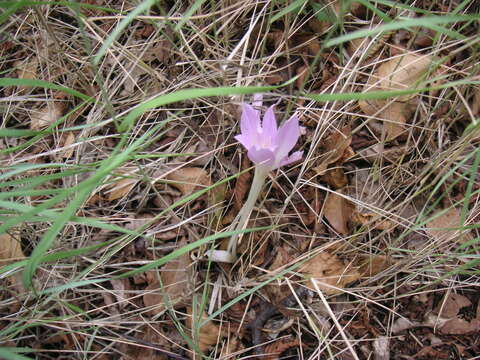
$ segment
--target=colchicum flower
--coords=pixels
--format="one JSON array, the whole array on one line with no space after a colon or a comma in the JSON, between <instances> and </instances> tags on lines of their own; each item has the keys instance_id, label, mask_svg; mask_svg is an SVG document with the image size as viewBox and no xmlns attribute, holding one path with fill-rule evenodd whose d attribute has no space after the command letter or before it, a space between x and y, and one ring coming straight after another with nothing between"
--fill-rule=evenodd
<instances>
[{"instance_id":1,"label":"colchicum flower","mask_svg":"<svg viewBox=\"0 0 480 360\"><path fill-rule=\"evenodd\" d=\"M255 172L248 197L244 205L232 223L231 230L236 231L242 230L246 228L248 220L270 171L277 169L282 166L301 160L304 151L297 151L289 155L289 153L294 147L300 136L300 129L298 117L294 115L278 128L274 112L274 106L269 107L264 116L262 123L260 119L260 111L256 110L250 104L243 104L243 110L240 124L241 134L234 137L247 149L249 158L255 165ZM213 261L230 263L236 261L236 250L239 233L237 232L230 238L227 250L211 250L207 252L207 256Z\"/></svg>"},{"instance_id":2,"label":"colchicum flower","mask_svg":"<svg viewBox=\"0 0 480 360\"><path fill-rule=\"evenodd\" d=\"M273 170L297 161L302 158L303 151L296 151L289 156L289 153L293 148L297 142L300 135L300 129L298 117L294 115L278 128L274 112L274 106L269 107L264 116L262 124L260 120L260 111L256 110L249 104L243 104L242 118L240 124L241 134L234 137L248 150L248 156L251 161L257 165Z\"/></svg>"}]
</instances>

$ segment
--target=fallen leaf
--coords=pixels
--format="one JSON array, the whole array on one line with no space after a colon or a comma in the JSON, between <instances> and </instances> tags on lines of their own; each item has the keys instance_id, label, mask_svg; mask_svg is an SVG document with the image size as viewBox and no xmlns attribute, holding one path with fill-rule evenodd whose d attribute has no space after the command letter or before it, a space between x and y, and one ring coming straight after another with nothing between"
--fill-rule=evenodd
<instances>
[{"instance_id":1,"label":"fallen leaf","mask_svg":"<svg viewBox=\"0 0 480 360\"><path fill-rule=\"evenodd\" d=\"M198 347L201 352L204 353L209 350L219 342L223 336L221 329L218 325L211 321L209 321L200 328L197 333L193 324L194 323L193 319L195 316L195 323L206 321L207 317L205 313L202 314L201 319L199 319L198 312L193 313L192 307L187 307L186 327L190 330L191 336L194 342Z\"/></svg>"},{"instance_id":2,"label":"fallen leaf","mask_svg":"<svg viewBox=\"0 0 480 360\"><path fill-rule=\"evenodd\" d=\"M420 81L427 72L432 61L431 56L408 53L402 56L394 58L382 64L369 79L366 85L367 91L387 91L404 90L412 88ZM394 101L388 99L364 100L359 101L359 106L364 113L369 116L376 116L380 115L384 121L387 142L390 141L401 135L405 130L403 125L407 122L413 113L415 102L415 94L408 94L397 97Z\"/></svg>"},{"instance_id":3,"label":"fallen leaf","mask_svg":"<svg viewBox=\"0 0 480 360\"><path fill-rule=\"evenodd\" d=\"M62 102L54 101L53 102L49 102L43 107L38 111L34 111L30 116L31 122L29 127L33 130L40 130L45 128L56 122L56 121L62 117L64 110L64 105Z\"/></svg>"},{"instance_id":4,"label":"fallen leaf","mask_svg":"<svg viewBox=\"0 0 480 360\"><path fill-rule=\"evenodd\" d=\"M139 341L124 342L126 343L120 342L119 345L120 349L123 354L122 359L164 360L169 359L169 356L156 349L160 349L164 351L173 353L172 344L168 340L169 337L162 328L160 324L152 323L148 323L135 330L135 337Z\"/></svg>"},{"instance_id":5,"label":"fallen leaf","mask_svg":"<svg viewBox=\"0 0 480 360\"><path fill-rule=\"evenodd\" d=\"M392 263L392 258L382 255L377 255L375 256L366 256L366 259L364 261L360 261L358 268L358 272L360 273L362 278L369 278L383 271L389 267Z\"/></svg>"},{"instance_id":6,"label":"fallen leaf","mask_svg":"<svg viewBox=\"0 0 480 360\"><path fill-rule=\"evenodd\" d=\"M341 288L345 288L349 284L357 280L361 277L357 269L343 263L336 255L329 252L321 252L302 265L299 269L299 271L308 277L317 280L317 285L319 289L330 295L341 293ZM315 291L315 287L308 281L304 285ZM335 286L338 290L327 285Z\"/></svg>"},{"instance_id":7,"label":"fallen leaf","mask_svg":"<svg viewBox=\"0 0 480 360\"><path fill-rule=\"evenodd\" d=\"M0 235L0 264L3 265L16 261L24 259L25 257L22 250L20 242L15 239L10 235L6 233Z\"/></svg>"},{"instance_id":8,"label":"fallen leaf","mask_svg":"<svg viewBox=\"0 0 480 360\"><path fill-rule=\"evenodd\" d=\"M74 147L68 147L71 145L75 142L75 134L72 130L67 132L63 132L58 142L58 147L61 148L65 148L56 155L57 159L66 159L71 157L72 156L75 149Z\"/></svg>"},{"instance_id":9,"label":"fallen leaf","mask_svg":"<svg viewBox=\"0 0 480 360\"><path fill-rule=\"evenodd\" d=\"M389 147L385 147L383 143L377 143L373 145L363 149L357 152L358 156L367 161L372 162L378 161L382 161L386 160L392 163L396 163L405 155L412 151L412 147L405 145L398 145Z\"/></svg>"},{"instance_id":10,"label":"fallen leaf","mask_svg":"<svg viewBox=\"0 0 480 360\"><path fill-rule=\"evenodd\" d=\"M286 337L287 338L282 338L276 341L265 346L265 353L262 359L265 360L276 360L280 359L280 355L287 350L293 347L297 347L301 345L300 341L296 338Z\"/></svg>"},{"instance_id":11,"label":"fallen leaf","mask_svg":"<svg viewBox=\"0 0 480 360\"><path fill-rule=\"evenodd\" d=\"M236 179L235 187L233 193L233 197L234 207L238 212L242 208L244 199L250 187L252 176L251 170L242 174ZM250 166L250 161L247 156L244 156L242 160L241 168L242 172Z\"/></svg>"},{"instance_id":12,"label":"fallen leaf","mask_svg":"<svg viewBox=\"0 0 480 360\"><path fill-rule=\"evenodd\" d=\"M351 218L355 208L354 204L340 195L336 193L329 193L325 201L324 210L324 214L326 218L332 227L339 233L344 235L349 233L348 223Z\"/></svg>"},{"instance_id":13,"label":"fallen leaf","mask_svg":"<svg viewBox=\"0 0 480 360\"><path fill-rule=\"evenodd\" d=\"M116 200L125 196L132 190L139 180L134 178L130 178L126 177L119 180L111 184L109 184L106 198L108 201L112 201Z\"/></svg>"},{"instance_id":14,"label":"fallen leaf","mask_svg":"<svg viewBox=\"0 0 480 360\"><path fill-rule=\"evenodd\" d=\"M16 68L17 77L20 79L24 79L29 80L37 79L38 75L37 71L38 67L38 60L36 57L32 57L24 61L19 60L15 62L14 65ZM18 86L18 90L20 94L23 94L31 87L27 86Z\"/></svg>"},{"instance_id":15,"label":"fallen leaf","mask_svg":"<svg viewBox=\"0 0 480 360\"><path fill-rule=\"evenodd\" d=\"M472 234L471 236L470 230L456 230L451 228L458 228L462 226L461 221L461 215L459 210L455 208L452 208L447 211L441 215L437 216L440 212L438 212L432 215L433 219L429 221L426 225L425 231L433 238L438 241L457 241L460 243L464 243L472 239Z\"/></svg>"},{"instance_id":16,"label":"fallen leaf","mask_svg":"<svg viewBox=\"0 0 480 360\"><path fill-rule=\"evenodd\" d=\"M0 234L0 267L1 267L10 263L21 260L25 258L25 256L22 251L20 242L18 241L8 233L3 233L5 234ZM25 289L22 282L22 273L17 273L8 278L13 287L15 288L18 293L23 293Z\"/></svg>"},{"instance_id":17,"label":"fallen leaf","mask_svg":"<svg viewBox=\"0 0 480 360\"><path fill-rule=\"evenodd\" d=\"M394 31L389 31L381 34L377 36L358 38L351 40L348 45L347 50L350 56L365 56L365 59L367 59L376 53L385 43L390 38ZM360 30L372 30L376 27L367 26L359 29Z\"/></svg>"},{"instance_id":18,"label":"fallen leaf","mask_svg":"<svg viewBox=\"0 0 480 360\"><path fill-rule=\"evenodd\" d=\"M447 321L443 324L439 330L439 332L443 334L454 335L462 335L476 332L480 331L480 320L474 319L470 322L466 320L458 318L454 318Z\"/></svg>"},{"instance_id":19,"label":"fallen leaf","mask_svg":"<svg viewBox=\"0 0 480 360\"><path fill-rule=\"evenodd\" d=\"M157 276L152 276L149 284L145 290L146 292L143 297L144 306L150 308L149 314L153 316L161 313L166 310L168 304L174 308L180 305L180 302L188 295L189 289L190 270L191 260L188 252L170 261L160 269L160 282ZM180 247L185 245L187 241L183 240L179 245Z\"/></svg>"},{"instance_id":20,"label":"fallen leaf","mask_svg":"<svg viewBox=\"0 0 480 360\"><path fill-rule=\"evenodd\" d=\"M329 169L328 169L324 175L322 176L322 180L331 186L335 189L339 189L342 188L348 184L348 180L342 168L340 167L334 167Z\"/></svg>"},{"instance_id":21,"label":"fallen leaf","mask_svg":"<svg viewBox=\"0 0 480 360\"><path fill-rule=\"evenodd\" d=\"M444 318L452 318L458 315L461 308L470 306L472 305L469 299L462 295L453 293L450 293L445 295L445 296L442 300L433 311L436 314Z\"/></svg>"},{"instance_id":22,"label":"fallen leaf","mask_svg":"<svg viewBox=\"0 0 480 360\"><path fill-rule=\"evenodd\" d=\"M351 218L354 223L358 224L363 225L371 229L384 230L390 231L397 227L395 223L387 219L381 219L381 216L375 213L371 212L364 212L354 211Z\"/></svg>"},{"instance_id":23,"label":"fallen leaf","mask_svg":"<svg viewBox=\"0 0 480 360\"><path fill-rule=\"evenodd\" d=\"M389 360L390 358L390 338L385 336L380 336L373 342L374 354L374 360Z\"/></svg>"},{"instance_id":24,"label":"fallen leaf","mask_svg":"<svg viewBox=\"0 0 480 360\"><path fill-rule=\"evenodd\" d=\"M476 116L480 115L480 86L479 88L478 86L474 88L474 94L471 107L472 114Z\"/></svg>"},{"instance_id":25,"label":"fallen leaf","mask_svg":"<svg viewBox=\"0 0 480 360\"><path fill-rule=\"evenodd\" d=\"M413 322L406 318L402 317L399 317L393 324L391 328L392 334L396 334L405 330L422 325L418 322Z\"/></svg>"},{"instance_id":26,"label":"fallen leaf","mask_svg":"<svg viewBox=\"0 0 480 360\"><path fill-rule=\"evenodd\" d=\"M411 88L418 83L427 72L432 62L432 57L428 55L419 55L411 53L408 53L404 55L390 60L380 65L376 73L377 79L380 79L379 87L383 90L389 91L398 90L405 90ZM397 101L407 101L416 95L407 94L407 95L398 96Z\"/></svg>"},{"instance_id":27,"label":"fallen leaf","mask_svg":"<svg viewBox=\"0 0 480 360\"><path fill-rule=\"evenodd\" d=\"M345 126L338 131L336 129L324 142L322 148L324 149L326 158L322 160L322 164L318 167L314 169L318 175L323 175L327 169L328 165L332 164L338 161L343 158L346 152L349 153L349 147L351 143L352 139L351 133L350 126Z\"/></svg>"},{"instance_id":28,"label":"fallen leaf","mask_svg":"<svg viewBox=\"0 0 480 360\"><path fill-rule=\"evenodd\" d=\"M179 190L184 196L189 195L198 190L204 187L211 185L211 181L209 176L206 170L202 168L194 167L189 167L187 168L180 168L173 171L169 173L166 177L166 179L172 181L171 185Z\"/></svg>"}]
</instances>

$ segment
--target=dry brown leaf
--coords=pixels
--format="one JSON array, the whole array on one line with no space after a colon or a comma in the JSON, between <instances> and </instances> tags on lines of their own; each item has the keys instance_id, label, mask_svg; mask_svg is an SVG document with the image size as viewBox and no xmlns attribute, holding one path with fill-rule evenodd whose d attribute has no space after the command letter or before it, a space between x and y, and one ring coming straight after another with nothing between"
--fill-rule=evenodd
<instances>
[{"instance_id":1,"label":"dry brown leaf","mask_svg":"<svg viewBox=\"0 0 480 360\"><path fill-rule=\"evenodd\" d=\"M347 48L348 53L352 56L365 56L366 51L366 58L368 58L375 54L384 44L391 36L393 33L392 31L383 33L379 36L362 38L357 38L350 41ZM368 30L372 30L373 27L367 26L359 29Z\"/></svg>"},{"instance_id":2,"label":"dry brown leaf","mask_svg":"<svg viewBox=\"0 0 480 360\"><path fill-rule=\"evenodd\" d=\"M193 316L197 317L196 318L196 322L204 321L207 317L204 312L199 320L198 311L193 314L192 307L187 307L186 327L191 330L191 336L193 340L197 345L200 350L204 353L209 350L219 342L223 336L221 329L218 325L211 321L209 321L199 329L198 334L194 331L193 322Z\"/></svg>"},{"instance_id":3,"label":"dry brown leaf","mask_svg":"<svg viewBox=\"0 0 480 360\"><path fill-rule=\"evenodd\" d=\"M382 114L382 116L385 120L384 125L386 136L387 141L393 140L403 134L406 130L404 126L407 122L407 113L409 116L409 111L410 107L406 106L405 103L396 101L387 106L387 107Z\"/></svg>"},{"instance_id":4,"label":"dry brown leaf","mask_svg":"<svg viewBox=\"0 0 480 360\"><path fill-rule=\"evenodd\" d=\"M352 139L351 133L350 126L345 126L338 131L336 130L323 142L323 148L325 152L326 157L322 161L320 165L314 168L315 172L319 175L323 175L326 173L328 166L337 162L341 165L345 161L352 156L353 151L350 147Z\"/></svg>"},{"instance_id":5,"label":"dry brown leaf","mask_svg":"<svg viewBox=\"0 0 480 360\"><path fill-rule=\"evenodd\" d=\"M472 236L469 230L462 231L451 229L461 227L461 215L459 210L455 208L452 208L440 216L437 216L438 212L431 217L436 217L434 218L426 224L426 228L425 231L433 238L438 241L458 241L459 243L463 243L468 241L472 239Z\"/></svg>"},{"instance_id":6,"label":"dry brown leaf","mask_svg":"<svg viewBox=\"0 0 480 360\"><path fill-rule=\"evenodd\" d=\"M189 253L186 253L169 262L161 268L160 273L161 287L159 279L155 276L151 277L150 283L146 289L147 293L143 296L144 306L151 308L149 312L152 316L161 313L167 308L167 304L169 304L175 308L188 294L189 290L190 267L191 261ZM182 246L187 243L183 240L178 246Z\"/></svg>"},{"instance_id":7,"label":"dry brown leaf","mask_svg":"<svg viewBox=\"0 0 480 360\"><path fill-rule=\"evenodd\" d=\"M377 79L380 79L379 87L383 90L387 91L398 90L405 90L411 88L418 83L427 72L432 62L432 57L428 55L419 55L411 53L408 53L402 56L392 59L382 64L376 72ZM407 94L397 98L397 101L407 101L416 95Z\"/></svg>"},{"instance_id":8,"label":"dry brown leaf","mask_svg":"<svg viewBox=\"0 0 480 360\"><path fill-rule=\"evenodd\" d=\"M35 56L25 61L20 60L15 62L14 65L16 68L17 77L20 79L25 79L30 80L37 79L38 75L37 71L38 67L38 60ZM22 94L26 92L30 87L26 86L19 86L18 89L19 93Z\"/></svg>"},{"instance_id":9,"label":"dry brown leaf","mask_svg":"<svg viewBox=\"0 0 480 360\"><path fill-rule=\"evenodd\" d=\"M475 87L474 90L474 94L471 107L471 112L472 110L473 115L477 116L480 115L480 87Z\"/></svg>"},{"instance_id":10,"label":"dry brown leaf","mask_svg":"<svg viewBox=\"0 0 480 360\"><path fill-rule=\"evenodd\" d=\"M366 260L361 262L359 266L358 271L361 275L362 278L367 277L369 278L383 271L389 267L392 263L392 258L382 255L377 255L375 256L368 256Z\"/></svg>"},{"instance_id":11,"label":"dry brown leaf","mask_svg":"<svg viewBox=\"0 0 480 360\"><path fill-rule=\"evenodd\" d=\"M64 110L64 104L60 102L54 102L49 102L43 107L38 111L33 112L30 116L31 120L30 127L33 130L40 130L45 128L49 126L55 122L62 117Z\"/></svg>"},{"instance_id":12,"label":"dry brown leaf","mask_svg":"<svg viewBox=\"0 0 480 360\"><path fill-rule=\"evenodd\" d=\"M480 331L480 320L474 319L470 322L466 320L458 318L454 318L449 320L445 322L441 328L439 329L440 333L444 334L453 335L462 335L476 332Z\"/></svg>"},{"instance_id":13,"label":"dry brown leaf","mask_svg":"<svg viewBox=\"0 0 480 360\"><path fill-rule=\"evenodd\" d=\"M324 210L324 214L326 218L332 227L339 233L344 235L349 233L348 223L351 218L355 208L354 204L340 195L336 193L329 193L325 201Z\"/></svg>"},{"instance_id":14,"label":"dry brown leaf","mask_svg":"<svg viewBox=\"0 0 480 360\"><path fill-rule=\"evenodd\" d=\"M345 264L334 254L327 252L321 252L306 262L300 267L299 271L308 277L317 280L317 285L319 289L330 295L341 293L341 290L330 287L329 285L339 288L344 288L349 284L359 279L361 274L354 268ZM315 291L315 288L309 281L304 285Z\"/></svg>"},{"instance_id":15,"label":"dry brown leaf","mask_svg":"<svg viewBox=\"0 0 480 360\"><path fill-rule=\"evenodd\" d=\"M334 189L338 189L342 188L348 184L348 180L342 168L340 167L333 167L335 168L331 168L326 171L325 175L322 176L322 180L333 187Z\"/></svg>"},{"instance_id":16,"label":"dry brown leaf","mask_svg":"<svg viewBox=\"0 0 480 360\"><path fill-rule=\"evenodd\" d=\"M392 230L396 227L395 223L391 221L386 219L384 220L380 220L380 216L378 214L371 212L361 212L355 211L352 215L352 221L355 223L366 226L371 229L384 230L388 230L388 231Z\"/></svg>"},{"instance_id":17,"label":"dry brown leaf","mask_svg":"<svg viewBox=\"0 0 480 360\"><path fill-rule=\"evenodd\" d=\"M160 360L165 360L170 358L166 354L156 350L155 347L168 352L174 352L171 342L168 341L168 334L163 335L165 332L159 324L149 323L136 330L135 337L140 341L125 343L120 342L119 347L121 352L125 354L122 358L126 360L129 359ZM145 342L144 346L139 346L144 342ZM151 344L151 347L146 345Z\"/></svg>"},{"instance_id":18,"label":"dry brown leaf","mask_svg":"<svg viewBox=\"0 0 480 360\"><path fill-rule=\"evenodd\" d=\"M233 194L234 207L238 212L242 208L245 197L250 187L252 176L251 170L242 174L237 178ZM250 161L247 156L244 156L242 160L241 168L242 172L250 166Z\"/></svg>"},{"instance_id":19,"label":"dry brown leaf","mask_svg":"<svg viewBox=\"0 0 480 360\"><path fill-rule=\"evenodd\" d=\"M71 145L75 142L75 134L73 131L63 132L59 140L58 147L62 148L66 148L61 151L56 155L57 159L66 159L71 157L72 156L75 149L74 147L68 147Z\"/></svg>"},{"instance_id":20,"label":"dry brown leaf","mask_svg":"<svg viewBox=\"0 0 480 360\"><path fill-rule=\"evenodd\" d=\"M451 318L457 316L461 308L470 306L472 305L469 299L462 295L453 293L450 293L445 295L444 299L441 301L433 311L435 313L444 318Z\"/></svg>"},{"instance_id":21,"label":"dry brown leaf","mask_svg":"<svg viewBox=\"0 0 480 360\"><path fill-rule=\"evenodd\" d=\"M10 235L6 233L4 234L0 234L0 267L8 264L15 261L21 260L25 258L25 256L22 251L20 242ZM25 291L22 281L21 277L22 277L21 273L17 273L9 277L9 280L12 285L17 291L19 294Z\"/></svg>"},{"instance_id":22,"label":"dry brown leaf","mask_svg":"<svg viewBox=\"0 0 480 360\"><path fill-rule=\"evenodd\" d=\"M300 339L287 337L286 338L282 338L276 341L265 346L265 355L263 356L263 360L276 360L280 359L280 355L287 350L293 347L297 347L301 344L299 340Z\"/></svg>"},{"instance_id":23,"label":"dry brown leaf","mask_svg":"<svg viewBox=\"0 0 480 360\"><path fill-rule=\"evenodd\" d=\"M189 167L187 168L183 168L177 169L166 176L166 179L172 181L171 185L177 188L184 196L189 195L198 190L204 187L211 185L211 180L206 170L202 168L194 167Z\"/></svg>"},{"instance_id":24,"label":"dry brown leaf","mask_svg":"<svg viewBox=\"0 0 480 360\"><path fill-rule=\"evenodd\" d=\"M398 162L398 161L402 156L407 154L412 151L412 147L405 145L401 145L386 147L382 143L378 143L371 146L361 150L356 153L363 159L367 161L372 162L384 160L394 163Z\"/></svg>"},{"instance_id":25,"label":"dry brown leaf","mask_svg":"<svg viewBox=\"0 0 480 360\"><path fill-rule=\"evenodd\" d=\"M432 61L431 56L408 53L402 56L394 58L382 64L368 81L366 87L370 91L385 91L404 90L412 88L418 83L427 72ZM385 121L386 140L390 141L401 135L404 131L404 125L411 116L414 106L414 100L415 95L408 94L397 97L395 101L378 99L379 100L363 100L359 102L360 108L366 115L373 116L381 116Z\"/></svg>"},{"instance_id":26,"label":"dry brown leaf","mask_svg":"<svg viewBox=\"0 0 480 360\"><path fill-rule=\"evenodd\" d=\"M21 248L20 242L15 239L10 235L5 233L6 234L0 234L0 265L4 265L14 261L22 260L25 257Z\"/></svg>"},{"instance_id":27,"label":"dry brown leaf","mask_svg":"<svg viewBox=\"0 0 480 360\"><path fill-rule=\"evenodd\" d=\"M108 201L112 201L116 200L125 196L132 190L139 180L134 178L123 178L111 184L109 184L106 198Z\"/></svg>"}]
</instances>

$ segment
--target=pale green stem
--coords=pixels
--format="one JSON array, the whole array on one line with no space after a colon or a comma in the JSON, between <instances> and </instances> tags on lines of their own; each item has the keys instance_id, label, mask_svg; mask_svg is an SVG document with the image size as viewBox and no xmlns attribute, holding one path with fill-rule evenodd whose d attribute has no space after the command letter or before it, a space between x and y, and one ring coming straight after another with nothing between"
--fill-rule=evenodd
<instances>
[{"instance_id":1,"label":"pale green stem","mask_svg":"<svg viewBox=\"0 0 480 360\"><path fill-rule=\"evenodd\" d=\"M232 225L232 230L241 230L247 228L247 223L250 217L251 213L267 179L269 170L267 167L259 165L255 167L254 177L252 183L247 199L244 205L237 216ZM227 250L231 253L232 259L236 259L237 242L239 237L239 233L232 235L229 241Z\"/></svg>"}]
</instances>

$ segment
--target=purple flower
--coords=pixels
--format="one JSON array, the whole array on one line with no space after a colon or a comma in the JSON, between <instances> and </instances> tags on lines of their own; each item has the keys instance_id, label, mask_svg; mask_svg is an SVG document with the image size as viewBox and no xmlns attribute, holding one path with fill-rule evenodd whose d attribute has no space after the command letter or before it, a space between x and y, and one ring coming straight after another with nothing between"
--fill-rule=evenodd
<instances>
[{"instance_id":1,"label":"purple flower","mask_svg":"<svg viewBox=\"0 0 480 360\"><path fill-rule=\"evenodd\" d=\"M298 117L294 115L278 128L274 112L274 105L268 108L261 124L260 115L260 111L256 110L249 104L242 104L242 115L240 124L241 134L234 137L248 150L248 157L255 164L264 166L270 170L273 170L285 165L298 161L302 158L303 151L299 151L293 152L290 156L288 155L297 142L300 135L300 129Z\"/></svg>"}]
</instances>

